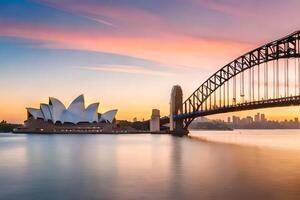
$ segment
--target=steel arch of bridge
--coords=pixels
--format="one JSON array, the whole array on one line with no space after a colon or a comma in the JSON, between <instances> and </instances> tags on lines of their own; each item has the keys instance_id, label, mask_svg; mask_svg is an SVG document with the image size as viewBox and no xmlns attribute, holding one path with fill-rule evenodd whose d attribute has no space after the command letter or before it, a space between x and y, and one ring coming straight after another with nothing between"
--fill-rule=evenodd
<instances>
[{"instance_id":1,"label":"steel arch of bridge","mask_svg":"<svg viewBox=\"0 0 300 200\"><path fill-rule=\"evenodd\" d=\"M275 60L293 58L300 58L300 47L299 43L300 39L300 30L287 36L259 47L243 55L232 61L213 74L184 101L183 106L183 113L174 116L174 119L183 119L184 123L184 128L187 128L189 125L196 117L219 113L260 108L271 106L289 105L300 104L299 97L293 99L285 98L280 98L271 103L266 101L267 100L262 101L250 102L247 104L232 105L225 108L220 108L213 110L201 111L200 107L214 92L228 81L239 74L255 66Z\"/></svg>"}]
</instances>

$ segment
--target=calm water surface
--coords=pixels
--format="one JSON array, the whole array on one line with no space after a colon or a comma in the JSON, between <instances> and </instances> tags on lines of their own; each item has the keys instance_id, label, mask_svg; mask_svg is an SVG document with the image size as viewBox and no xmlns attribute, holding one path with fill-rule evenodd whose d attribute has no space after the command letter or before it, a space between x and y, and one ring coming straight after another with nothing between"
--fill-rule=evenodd
<instances>
[{"instance_id":1,"label":"calm water surface","mask_svg":"<svg viewBox=\"0 0 300 200\"><path fill-rule=\"evenodd\" d=\"M40 199L167 199L219 199L223 200L246 199L282 199L287 200L300 199L300 150L277 149L203 142L195 138L179 138L166 135L24 135L0 134L0 199Z\"/></svg>"}]
</instances>

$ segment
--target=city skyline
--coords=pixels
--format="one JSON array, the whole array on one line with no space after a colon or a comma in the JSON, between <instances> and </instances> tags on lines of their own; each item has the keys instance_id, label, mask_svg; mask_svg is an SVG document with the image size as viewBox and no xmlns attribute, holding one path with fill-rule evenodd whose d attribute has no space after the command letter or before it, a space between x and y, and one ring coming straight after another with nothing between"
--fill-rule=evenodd
<instances>
[{"instance_id":1,"label":"city skyline","mask_svg":"<svg viewBox=\"0 0 300 200\"><path fill-rule=\"evenodd\" d=\"M261 112L257 112L256 114L252 115L245 115L241 116L232 114L233 113L227 114L227 116L223 118L218 118L210 116L206 117L200 117L195 120L196 121L201 121L212 120L225 122L229 123L233 123L234 120L232 119L234 118L238 120L248 119L249 120L252 122L265 122L269 121L280 122L292 121L296 122L298 121L299 123L299 117L297 116L291 116L288 118L275 119L269 118L266 114Z\"/></svg>"},{"instance_id":2,"label":"city skyline","mask_svg":"<svg viewBox=\"0 0 300 200\"><path fill-rule=\"evenodd\" d=\"M295 122L299 122L299 118L297 117L292 118L294 119L290 119L272 120L268 119L268 118L265 113L259 113L259 112L254 115L255 116L250 116L250 115L245 117L241 117L234 115L232 117L228 117L227 120L228 123L234 123L238 121L240 121L245 119L249 122L266 122L270 121L277 122L285 122L289 121L290 122L294 121ZM230 118L230 122L229 120ZM235 121L236 119L237 121Z\"/></svg>"},{"instance_id":3,"label":"city skyline","mask_svg":"<svg viewBox=\"0 0 300 200\"><path fill-rule=\"evenodd\" d=\"M226 120L220 119L212 119L208 117L200 117L193 121L191 127L191 129L199 129L218 130L222 130L245 129L300 129L300 122L298 117L294 117L293 119L287 120L289 119L277 120L270 120L264 113L260 113L258 112L253 116L247 115L249 116L241 117L235 115L229 116L228 116Z\"/></svg>"},{"instance_id":4,"label":"city skyline","mask_svg":"<svg viewBox=\"0 0 300 200\"><path fill-rule=\"evenodd\" d=\"M139 119L150 117L152 107L161 109L161 116L168 115L171 89L173 84L180 84L183 89L184 98L195 90L197 86L218 69L233 59L259 45L285 35L299 29L300 15L295 8L300 7L300 2L293 0L288 3L277 1L253 1L249 2L193 0L184 1L176 0L171 3L166 1L143 2L131 0L125 0L121 2L85 1L80 0L59 2L50 0L14 1L0 2L0 25L6 28L0 29L0 80L2 96L0 102L0 120L22 123L26 117L25 106L30 105L37 107L40 101L47 103L48 96L56 96L64 103L69 102L79 94L84 94L89 97L86 102L100 101L101 108L100 112L118 107L119 111L117 118L130 120L135 117ZM296 107L268 109L264 110L272 119L291 118L299 113L300 109ZM242 116L258 111L247 111L238 114ZM263 17L267 15L273 15L272 19ZM256 26L265 27L259 31ZM279 12L283 9L291 12ZM274 11L279 14L273 16Z\"/></svg>"}]
</instances>

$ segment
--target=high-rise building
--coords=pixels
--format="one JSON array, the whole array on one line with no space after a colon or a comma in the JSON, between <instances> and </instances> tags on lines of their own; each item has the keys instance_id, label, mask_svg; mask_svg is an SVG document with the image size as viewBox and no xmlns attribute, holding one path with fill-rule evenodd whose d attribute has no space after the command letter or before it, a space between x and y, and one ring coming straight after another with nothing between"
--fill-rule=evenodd
<instances>
[{"instance_id":1,"label":"high-rise building","mask_svg":"<svg viewBox=\"0 0 300 200\"><path fill-rule=\"evenodd\" d=\"M240 118L236 116L232 116L232 121L234 125L238 125L240 121Z\"/></svg>"},{"instance_id":2,"label":"high-rise building","mask_svg":"<svg viewBox=\"0 0 300 200\"><path fill-rule=\"evenodd\" d=\"M253 123L253 118L251 116L247 116L246 119L246 123L249 124Z\"/></svg>"},{"instance_id":3,"label":"high-rise building","mask_svg":"<svg viewBox=\"0 0 300 200\"><path fill-rule=\"evenodd\" d=\"M263 122L267 121L266 116L265 118L265 114L261 114L261 121Z\"/></svg>"},{"instance_id":4,"label":"high-rise building","mask_svg":"<svg viewBox=\"0 0 300 200\"><path fill-rule=\"evenodd\" d=\"M257 122L261 121L260 120L260 113L257 113L254 117L254 121Z\"/></svg>"},{"instance_id":5,"label":"high-rise building","mask_svg":"<svg viewBox=\"0 0 300 200\"><path fill-rule=\"evenodd\" d=\"M231 117L228 117L227 120L228 123L231 123Z\"/></svg>"}]
</instances>

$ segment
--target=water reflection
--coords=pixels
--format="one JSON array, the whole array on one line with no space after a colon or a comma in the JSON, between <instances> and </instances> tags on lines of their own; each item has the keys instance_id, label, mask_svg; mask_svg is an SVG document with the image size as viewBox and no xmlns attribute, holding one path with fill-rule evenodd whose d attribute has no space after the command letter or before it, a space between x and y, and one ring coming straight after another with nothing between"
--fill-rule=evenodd
<instances>
[{"instance_id":1,"label":"water reflection","mask_svg":"<svg viewBox=\"0 0 300 200\"><path fill-rule=\"evenodd\" d=\"M222 143L235 144L247 146L268 147L281 149L300 150L300 130L286 130L288 129L282 130L245 130L223 131L192 131L189 137L198 138L205 141L221 142Z\"/></svg>"},{"instance_id":2,"label":"water reflection","mask_svg":"<svg viewBox=\"0 0 300 200\"><path fill-rule=\"evenodd\" d=\"M0 140L0 199L116 199L265 199L300 199L300 155L298 151L228 145L205 142L188 138L178 138L164 135L41 135L1 135Z\"/></svg>"}]
</instances>

